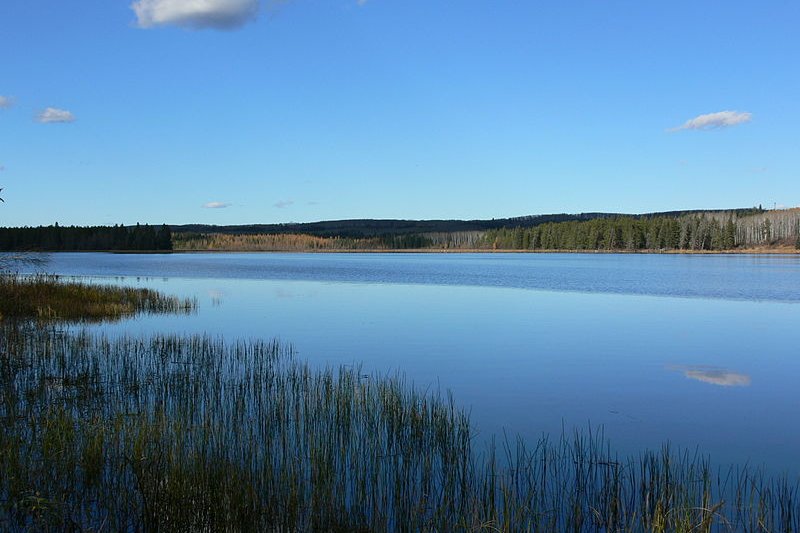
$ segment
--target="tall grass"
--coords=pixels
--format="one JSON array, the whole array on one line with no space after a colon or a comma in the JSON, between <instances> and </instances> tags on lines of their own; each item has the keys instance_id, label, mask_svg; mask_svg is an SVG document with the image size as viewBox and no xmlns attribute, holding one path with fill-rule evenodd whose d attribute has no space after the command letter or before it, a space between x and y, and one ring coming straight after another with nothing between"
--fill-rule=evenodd
<instances>
[{"instance_id":1,"label":"tall grass","mask_svg":"<svg viewBox=\"0 0 800 533\"><path fill-rule=\"evenodd\" d=\"M13 274L1 274L0 279L0 318L17 319L34 319L48 321L93 322L91 321L115 320L139 313L167 313L192 312L196 307L196 302L163 295L151 289L122 287L109 285L92 284L75 281L65 281L58 276L46 275L24 276Z\"/></svg>"},{"instance_id":2,"label":"tall grass","mask_svg":"<svg viewBox=\"0 0 800 533\"><path fill-rule=\"evenodd\" d=\"M797 482L769 478L745 468L717 473L705 458L666 448L629 458L616 457L601 434L588 431L532 444L506 439L497 445L478 443L467 416L447 394L421 393L399 376L365 376L358 366L315 370L294 357L291 347L257 340L229 342L210 337L160 336L110 339L85 333L61 333L49 327L0 324L0 530L75 530L428 531L648 531L659 532L760 531L800 531L800 505Z\"/></svg>"}]
</instances>

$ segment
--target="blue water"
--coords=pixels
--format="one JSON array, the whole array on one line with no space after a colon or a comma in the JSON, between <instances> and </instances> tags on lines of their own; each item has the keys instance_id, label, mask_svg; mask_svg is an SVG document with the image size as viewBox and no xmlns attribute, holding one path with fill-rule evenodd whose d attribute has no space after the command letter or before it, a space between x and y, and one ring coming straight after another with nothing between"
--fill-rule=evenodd
<instances>
[{"instance_id":1,"label":"blue water","mask_svg":"<svg viewBox=\"0 0 800 533\"><path fill-rule=\"evenodd\" d=\"M561 254L185 254L163 255L52 254L45 271L152 288L199 299L199 313L186 317L144 317L101 327L109 332L202 332L229 337L279 338L296 346L300 357L319 365L363 363L366 373L402 373L422 388L451 389L458 403L470 411L481 441L503 432L531 439L572 429L601 426L621 455L661 446L667 440L675 446L710 454L714 463L764 465L768 470L800 477L800 353L800 256L595 255Z\"/></svg>"}]
</instances>

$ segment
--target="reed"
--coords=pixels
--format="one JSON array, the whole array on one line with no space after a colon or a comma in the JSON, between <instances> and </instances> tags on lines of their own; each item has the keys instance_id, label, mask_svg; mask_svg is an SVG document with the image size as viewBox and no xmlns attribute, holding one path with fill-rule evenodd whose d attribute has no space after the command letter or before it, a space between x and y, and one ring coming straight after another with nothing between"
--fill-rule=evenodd
<instances>
[{"instance_id":1,"label":"reed","mask_svg":"<svg viewBox=\"0 0 800 533\"><path fill-rule=\"evenodd\" d=\"M116 320L139 313L190 313L196 309L196 302L163 295L151 289L123 287L62 280L59 276L47 275L24 276L13 274L2 274L0 278L0 319L33 319L45 321L93 322L107 320Z\"/></svg>"},{"instance_id":2,"label":"reed","mask_svg":"<svg viewBox=\"0 0 800 533\"><path fill-rule=\"evenodd\" d=\"M617 457L600 431L588 430L530 444L507 437L499 443L478 444L468 417L446 393L421 392L398 375L365 375L359 367L314 369L294 356L290 346L256 340L234 341L198 336L107 337L28 323L0 324L0 530L295 531L519 531L788 532L800 530L800 507L797 480L773 479L748 469L717 471L705 457L667 448L628 458Z\"/></svg>"}]
</instances>

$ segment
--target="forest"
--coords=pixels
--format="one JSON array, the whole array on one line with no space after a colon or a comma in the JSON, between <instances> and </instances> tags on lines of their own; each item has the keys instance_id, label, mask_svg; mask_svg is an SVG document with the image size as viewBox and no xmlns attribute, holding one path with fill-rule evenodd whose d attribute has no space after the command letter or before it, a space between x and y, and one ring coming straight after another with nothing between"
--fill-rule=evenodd
<instances>
[{"instance_id":1,"label":"forest","mask_svg":"<svg viewBox=\"0 0 800 533\"><path fill-rule=\"evenodd\" d=\"M417 233L385 233L368 237L322 236L299 233L192 233L174 232L173 242L175 250L278 251L408 250L520 250L541 251L558 250L581 251L726 251L770 247L800 247L800 209L768 210L743 210L694 212L678 212L654 215L607 215L595 214L591 218L554 222L548 220L534 225L518 225L485 230L445 231Z\"/></svg>"},{"instance_id":2,"label":"forest","mask_svg":"<svg viewBox=\"0 0 800 533\"><path fill-rule=\"evenodd\" d=\"M169 226L163 225L159 228L147 224L131 226L116 225L112 226L67 227L56 224L49 226L10 228L0 228L0 252L15 251L161 251L172 250L172 233Z\"/></svg>"},{"instance_id":3,"label":"forest","mask_svg":"<svg viewBox=\"0 0 800 533\"><path fill-rule=\"evenodd\" d=\"M563 213L520 216L516 217L466 220L449 220L359 219L335 220L301 223L260 224L222 226L198 224L174 225L170 227L174 233L244 235L263 235L300 234L320 237L363 238L387 236L468 233L485 231L495 229L520 227L524 228L533 227L547 223L555 223L573 221L585 221L601 218L628 217L637 218L667 217L675 218L687 215L706 213L710 214L729 213L741 216L765 212L760 208L745 208L724 211L720 210L688 210L641 214L630 214L595 212L572 214Z\"/></svg>"},{"instance_id":4,"label":"forest","mask_svg":"<svg viewBox=\"0 0 800 533\"><path fill-rule=\"evenodd\" d=\"M173 237L173 249L179 251L333 251L400 250L432 248L436 242L429 236L416 234L400 235L389 234L376 237L325 237L303 234L269 234L175 233Z\"/></svg>"},{"instance_id":5,"label":"forest","mask_svg":"<svg viewBox=\"0 0 800 533\"><path fill-rule=\"evenodd\" d=\"M701 211L682 211L637 215L619 215L604 213L583 213L575 215L544 215L480 221L451 221L365 220L331 221L303 224L234 226L214 226L194 225L154 227L149 225L123 226L62 227L57 224L44 227L0 228L0 251L276 251L496 250L643 251L727 251L769 248L800 247L800 208L776 210L748 209Z\"/></svg>"},{"instance_id":6,"label":"forest","mask_svg":"<svg viewBox=\"0 0 800 533\"><path fill-rule=\"evenodd\" d=\"M791 246L800 247L800 209L761 211L744 216L737 212L711 212L673 217L663 216L641 217L622 216L577 222L548 223L529 228L502 228L485 232L478 247L496 249L527 250L614 250L618 251L659 250L717 251L770 246Z\"/></svg>"}]
</instances>

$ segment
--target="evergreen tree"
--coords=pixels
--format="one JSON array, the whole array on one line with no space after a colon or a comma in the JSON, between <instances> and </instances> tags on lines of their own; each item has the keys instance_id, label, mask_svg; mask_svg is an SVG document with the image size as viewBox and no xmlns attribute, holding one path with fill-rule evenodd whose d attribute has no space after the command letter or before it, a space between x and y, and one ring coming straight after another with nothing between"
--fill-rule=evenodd
<instances>
[{"instance_id":1,"label":"evergreen tree","mask_svg":"<svg viewBox=\"0 0 800 533\"><path fill-rule=\"evenodd\" d=\"M156 249L161 250L172 250L172 236L170 228L165 224L161 226L161 227L157 235Z\"/></svg>"},{"instance_id":2,"label":"evergreen tree","mask_svg":"<svg viewBox=\"0 0 800 533\"><path fill-rule=\"evenodd\" d=\"M796 232L796 239L795 248L799 250L800 250L800 223L799 221L796 225L795 234Z\"/></svg>"},{"instance_id":3,"label":"evergreen tree","mask_svg":"<svg viewBox=\"0 0 800 533\"><path fill-rule=\"evenodd\" d=\"M723 244L723 249L733 249L735 246L736 230L736 226L732 218L729 218L725 225L724 229Z\"/></svg>"}]
</instances>

